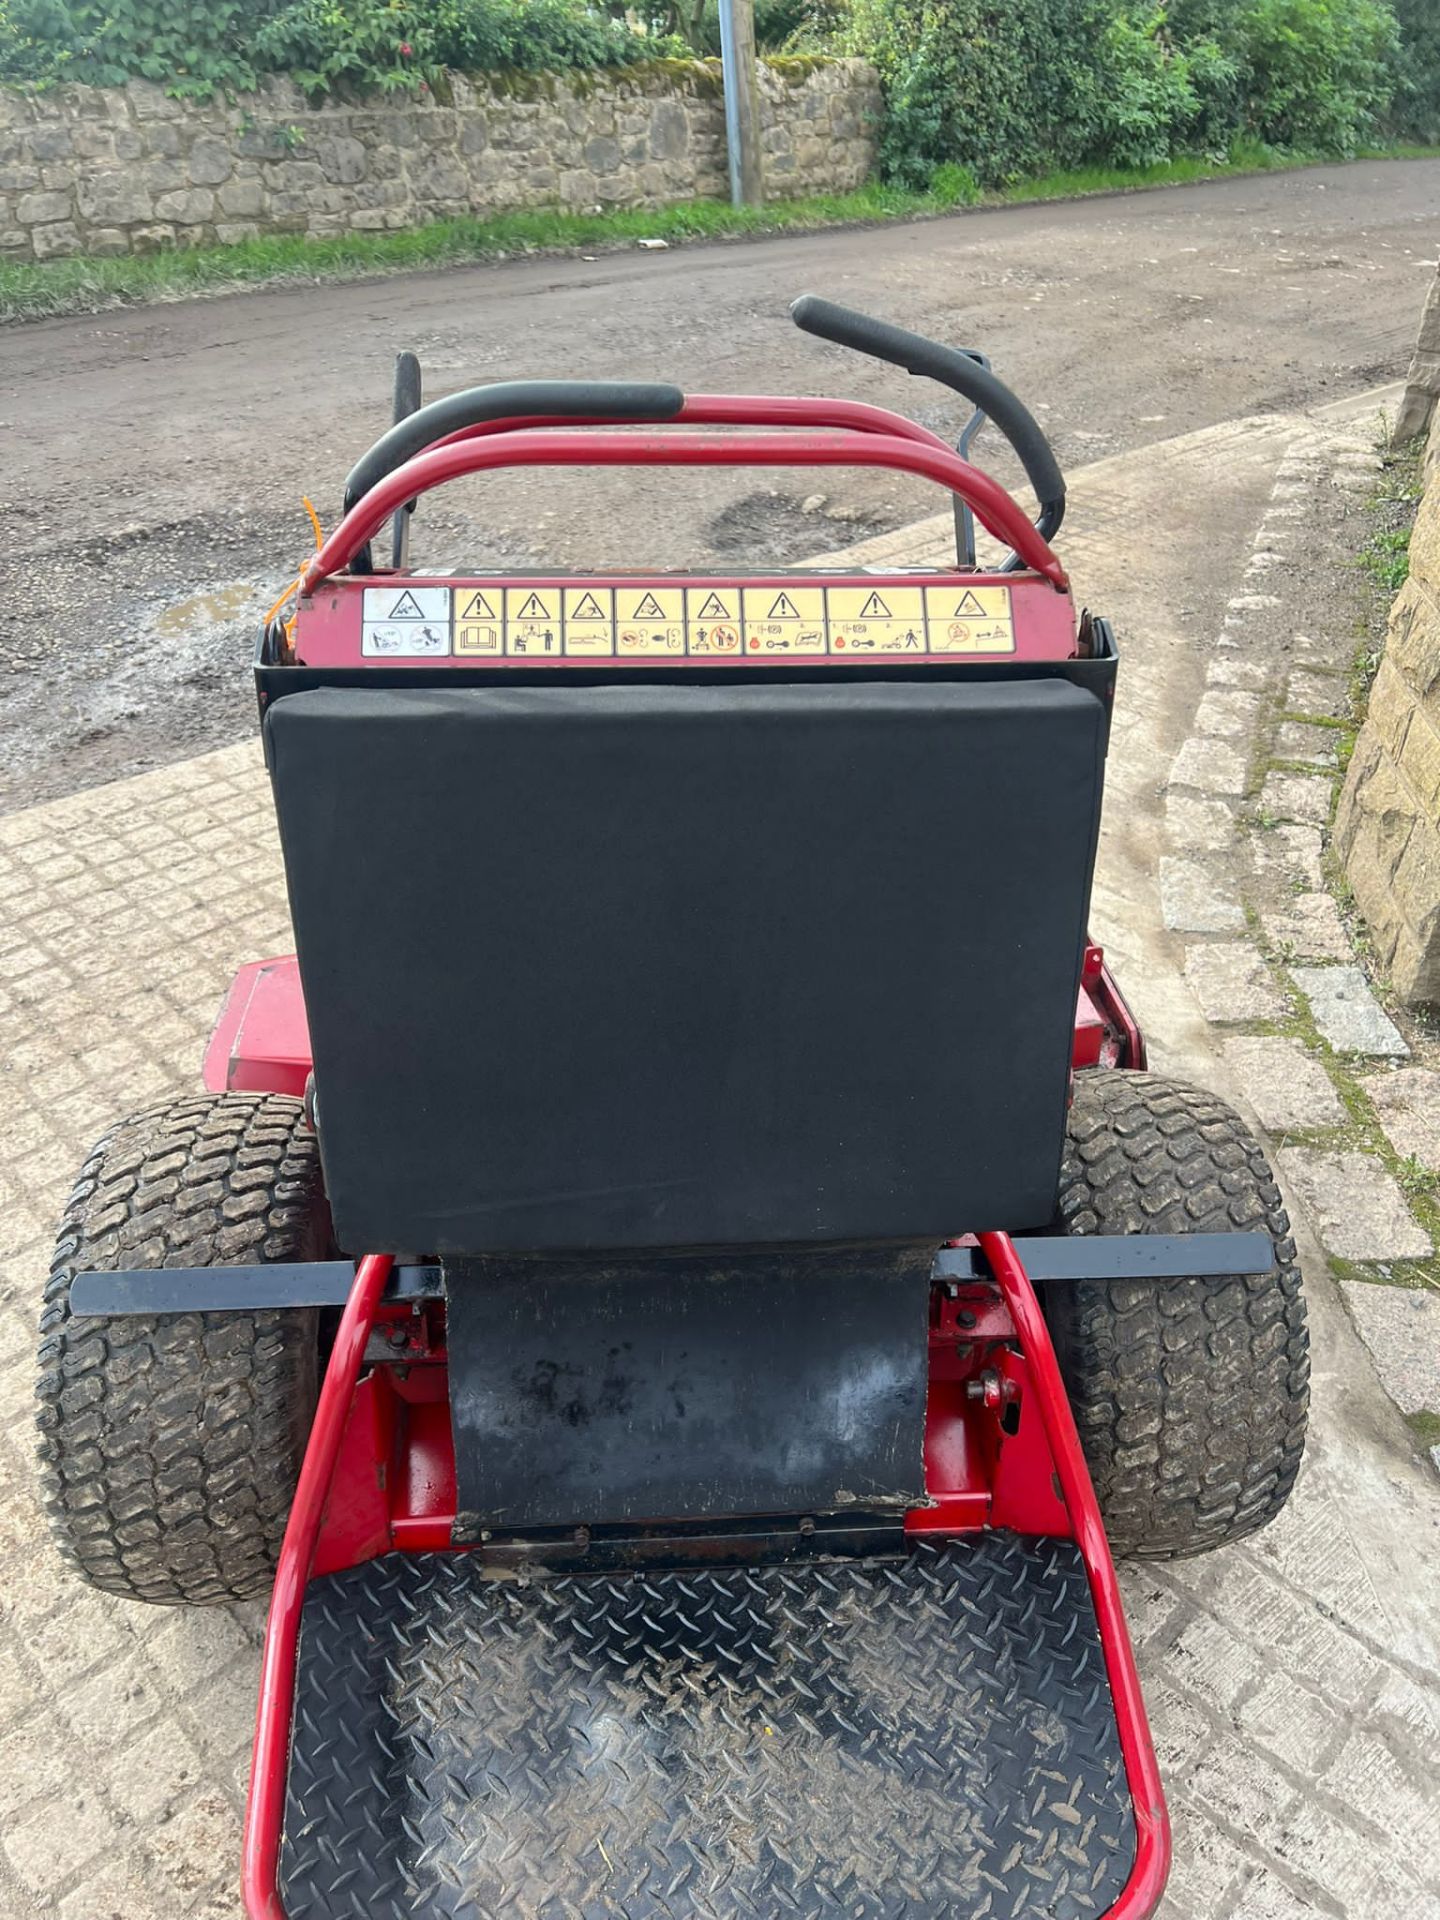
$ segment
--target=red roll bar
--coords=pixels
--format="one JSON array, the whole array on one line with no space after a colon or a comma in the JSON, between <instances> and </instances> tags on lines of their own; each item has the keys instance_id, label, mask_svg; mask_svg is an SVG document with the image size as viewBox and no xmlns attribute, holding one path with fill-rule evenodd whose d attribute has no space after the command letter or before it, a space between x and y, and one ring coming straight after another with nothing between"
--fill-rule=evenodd
<instances>
[{"instance_id":1,"label":"red roll bar","mask_svg":"<svg viewBox=\"0 0 1440 1920\"><path fill-rule=\"evenodd\" d=\"M513 466L789 466L804 467L859 466L907 472L936 482L964 500L992 535L1014 549L1025 564L1063 591L1069 583L1060 561L1005 490L932 436L917 438L910 422L900 431L853 427L821 433L712 435L673 432L515 428L507 421L503 431L465 437L426 449L379 481L347 514L302 571L299 590L308 595L332 575L347 567L390 515L407 502L453 478ZM792 401L796 418L812 420L838 403ZM745 398L742 418L753 421L756 402Z\"/></svg>"},{"instance_id":2,"label":"red roll bar","mask_svg":"<svg viewBox=\"0 0 1440 1920\"><path fill-rule=\"evenodd\" d=\"M802 396L697 395L686 395L680 414L663 426L725 425L855 430L917 440L948 453L954 450L945 439L906 417L868 403ZM477 423L460 428L430 444L435 446L450 445L507 431L534 428L614 427L617 423L589 417L527 415Z\"/></svg>"}]
</instances>

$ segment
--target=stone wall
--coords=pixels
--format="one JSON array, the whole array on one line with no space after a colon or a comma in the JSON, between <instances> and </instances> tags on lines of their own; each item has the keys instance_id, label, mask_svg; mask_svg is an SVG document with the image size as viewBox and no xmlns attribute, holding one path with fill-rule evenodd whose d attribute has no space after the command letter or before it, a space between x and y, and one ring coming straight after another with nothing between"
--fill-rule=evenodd
<instances>
[{"instance_id":1,"label":"stone wall","mask_svg":"<svg viewBox=\"0 0 1440 1920\"><path fill-rule=\"evenodd\" d=\"M450 76L434 93L396 103L395 96L313 107L285 80L233 101L178 101L144 81L116 89L64 88L33 95L0 87L0 255L14 259L153 251L279 233L325 234L403 228L450 216L542 207L581 209L647 205L729 195L719 62L661 62L630 69L559 76ZM854 189L871 171L880 94L874 72L861 60L761 62L759 95L766 192L770 198Z\"/></svg>"},{"instance_id":2,"label":"stone wall","mask_svg":"<svg viewBox=\"0 0 1440 1920\"><path fill-rule=\"evenodd\" d=\"M1440 419L1431 430L1429 476L1411 540L1409 578L1392 608L1384 654L1345 782L1336 820L1336 843L1347 876L1399 998L1411 1006L1440 1002Z\"/></svg>"},{"instance_id":3,"label":"stone wall","mask_svg":"<svg viewBox=\"0 0 1440 1920\"><path fill-rule=\"evenodd\" d=\"M1435 413L1440 393L1440 272L1436 274L1426 301L1404 393L1397 415L1393 436L1395 444L1403 444L1426 432Z\"/></svg>"}]
</instances>

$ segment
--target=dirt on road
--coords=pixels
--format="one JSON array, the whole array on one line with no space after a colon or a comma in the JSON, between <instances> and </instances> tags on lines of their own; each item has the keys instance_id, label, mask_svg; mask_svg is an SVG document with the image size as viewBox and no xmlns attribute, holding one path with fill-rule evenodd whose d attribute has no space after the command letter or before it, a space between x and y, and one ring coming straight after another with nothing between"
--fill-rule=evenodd
<instances>
[{"instance_id":1,"label":"dirt on road","mask_svg":"<svg viewBox=\"0 0 1440 1920\"><path fill-rule=\"evenodd\" d=\"M521 262L341 286L289 289L9 329L0 335L0 450L6 538L0 560L0 812L230 741L254 722L247 663L255 620L310 545L302 492L333 525L345 470L386 424L393 352L405 345L420 352L430 394L521 376L667 378L693 391L832 392L894 406L953 436L965 411L951 396L797 333L784 311L795 294L814 290L953 343L981 346L1047 425L1063 463L1082 464L1238 415L1295 409L1373 386L1403 373L1436 251L1440 161L1366 163L1064 204L971 213L919 224L716 246ZM416 515L414 560L435 567L789 562L934 511L933 493L902 477L831 470L821 476L544 471L455 484ZM983 440L978 450L1008 479L1014 466ZM1145 526L1136 540L1164 539L1164 526Z\"/></svg>"}]
</instances>

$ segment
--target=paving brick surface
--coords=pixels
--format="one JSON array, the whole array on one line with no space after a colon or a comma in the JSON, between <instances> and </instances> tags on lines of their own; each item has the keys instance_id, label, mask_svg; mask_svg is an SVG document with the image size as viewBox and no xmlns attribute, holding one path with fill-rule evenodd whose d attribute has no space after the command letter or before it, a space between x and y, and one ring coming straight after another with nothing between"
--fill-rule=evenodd
<instances>
[{"instance_id":1,"label":"paving brick surface","mask_svg":"<svg viewBox=\"0 0 1440 1920\"><path fill-rule=\"evenodd\" d=\"M196 1084L202 1042L234 966L290 944L268 795L255 748L247 745L0 821L0 1378L0 1920L237 1920L235 1876L262 1607L170 1612L105 1599L64 1576L49 1546L30 1477L34 1320L54 1222L83 1151L116 1114ZM1122 1580L1163 1759L1176 1837L1176 1870L1164 1920L1433 1920L1440 1900L1440 1857L1428 1816L1440 1767L1440 1614L1429 1582L1440 1537L1440 1489L1385 1424L1390 1411L1306 1241L1318 1349L1312 1442L1294 1501L1256 1542L1184 1564L1125 1568ZM1115 527L1109 584L1122 591L1134 570L1129 528L1154 509L1156 485L1232 503L1243 554L1252 530L1237 488L1266 487L1296 425L1269 417L1149 450L1132 468L1104 462L1085 520ZM1156 1045L1177 1051L1190 1044L1172 996L1185 991L1158 961L1154 882L1124 842L1111 839L1097 893L1105 937L1130 986L1156 999ZM1116 820L1158 813L1168 743L1153 738L1174 641L1162 633L1149 653L1138 636L1116 733ZM1263 1013L1279 1000L1247 943L1218 941L1192 951L1193 974L1231 1015L1245 993ZM864 558L918 563L937 554L949 522L934 521ZM1208 580L1223 560L1210 522L1194 536L1194 580ZM1187 600L1160 578L1141 583L1155 608Z\"/></svg>"}]
</instances>

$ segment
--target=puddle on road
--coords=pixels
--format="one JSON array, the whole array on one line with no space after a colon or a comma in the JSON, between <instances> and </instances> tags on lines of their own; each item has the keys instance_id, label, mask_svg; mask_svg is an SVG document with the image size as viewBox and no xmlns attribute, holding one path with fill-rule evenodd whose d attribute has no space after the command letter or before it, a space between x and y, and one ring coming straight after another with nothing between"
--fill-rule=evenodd
<instances>
[{"instance_id":1,"label":"puddle on road","mask_svg":"<svg viewBox=\"0 0 1440 1920\"><path fill-rule=\"evenodd\" d=\"M152 622L154 632L162 639L182 639L199 623L218 624L240 619L251 611L263 594L264 588L252 581L242 581L191 595L162 610Z\"/></svg>"}]
</instances>

